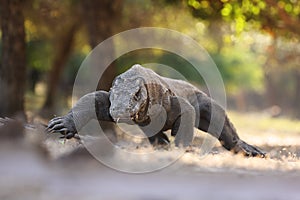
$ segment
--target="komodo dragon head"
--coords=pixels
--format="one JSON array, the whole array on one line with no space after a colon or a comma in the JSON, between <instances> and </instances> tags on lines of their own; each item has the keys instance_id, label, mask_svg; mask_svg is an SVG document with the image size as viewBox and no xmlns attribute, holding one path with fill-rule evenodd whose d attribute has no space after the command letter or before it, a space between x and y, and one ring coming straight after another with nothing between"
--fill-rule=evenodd
<instances>
[{"instance_id":1,"label":"komodo dragon head","mask_svg":"<svg viewBox=\"0 0 300 200\"><path fill-rule=\"evenodd\" d=\"M128 122L132 121L136 123L140 123L146 121L148 117L147 116L147 112L149 100L148 101L147 89L145 83L145 79L141 76L139 71L140 65L136 65L124 73L116 77L110 90L110 100L111 104L110 109L110 113L115 122L124 122L128 123Z\"/></svg>"}]
</instances>

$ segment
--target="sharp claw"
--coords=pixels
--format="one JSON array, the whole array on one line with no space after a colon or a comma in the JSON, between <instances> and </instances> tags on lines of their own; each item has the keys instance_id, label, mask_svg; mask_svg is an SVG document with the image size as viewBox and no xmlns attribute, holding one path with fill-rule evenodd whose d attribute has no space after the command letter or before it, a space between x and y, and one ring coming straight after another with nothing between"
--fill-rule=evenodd
<instances>
[{"instance_id":1,"label":"sharp claw","mask_svg":"<svg viewBox=\"0 0 300 200\"><path fill-rule=\"evenodd\" d=\"M254 147L254 151L250 151L252 152L248 153L249 155L248 156L256 157L260 157L263 158L267 155L266 154L255 148Z\"/></svg>"},{"instance_id":2,"label":"sharp claw","mask_svg":"<svg viewBox=\"0 0 300 200\"><path fill-rule=\"evenodd\" d=\"M162 138L162 141L167 145L171 144L168 142L170 141L165 140L167 139Z\"/></svg>"},{"instance_id":3,"label":"sharp claw","mask_svg":"<svg viewBox=\"0 0 300 200\"><path fill-rule=\"evenodd\" d=\"M63 124L60 120L59 122L55 122L54 124L54 122L48 125L48 129L51 129L49 130L54 129L63 128L64 125Z\"/></svg>"},{"instance_id":4,"label":"sharp claw","mask_svg":"<svg viewBox=\"0 0 300 200\"><path fill-rule=\"evenodd\" d=\"M69 130L67 128L63 128L59 130L56 130L56 132L67 132Z\"/></svg>"},{"instance_id":5,"label":"sharp claw","mask_svg":"<svg viewBox=\"0 0 300 200\"><path fill-rule=\"evenodd\" d=\"M48 132L53 133L57 132L56 131L52 129Z\"/></svg>"},{"instance_id":6,"label":"sharp claw","mask_svg":"<svg viewBox=\"0 0 300 200\"><path fill-rule=\"evenodd\" d=\"M52 119L48 122L50 123L56 120L59 120L63 118L64 117L56 117Z\"/></svg>"},{"instance_id":7,"label":"sharp claw","mask_svg":"<svg viewBox=\"0 0 300 200\"><path fill-rule=\"evenodd\" d=\"M50 133L56 133L60 131L53 129L55 128L52 128L47 131Z\"/></svg>"},{"instance_id":8,"label":"sharp claw","mask_svg":"<svg viewBox=\"0 0 300 200\"><path fill-rule=\"evenodd\" d=\"M240 141L237 145L235 150L234 151L235 153L239 153L239 152L244 154L245 156L250 157L259 157L264 158L266 157L266 153L263 152L257 148L248 144L243 141Z\"/></svg>"},{"instance_id":9,"label":"sharp claw","mask_svg":"<svg viewBox=\"0 0 300 200\"><path fill-rule=\"evenodd\" d=\"M80 136L77 134L76 133L73 137L76 139L80 140Z\"/></svg>"},{"instance_id":10,"label":"sharp claw","mask_svg":"<svg viewBox=\"0 0 300 200\"><path fill-rule=\"evenodd\" d=\"M72 139L70 138L74 137L75 134L71 132L69 133L65 136L67 140L68 139Z\"/></svg>"},{"instance_id":11,"label":"sharp claw","mask_svg":"<svg viewBox=\"0 0 300 200\"><path fill-rule=\"evenodd\" d=\"M50 133L54 133L58 132L62 134L63 135L59 137L62 139L69 139L73 137L76 133L76 130L75 133L71 132L70 131L66 126L65 128L65 116L60 116L62 117L56 117L50 120L48 124L45 129L46 131Z\"/></svg>"},{"instance_id":12,"label":"sharp claw","mask_svg":"<svg viewBox=\"0 0 300 200\"><path fill-rule=\"evenodd\" d=\"M59 129L65 128L63 124L56 124L52 129L56 131Z\"/></svg>"},{"instance_id":13,"label":"sharp claw","mask_svg":"<svg viewBox=\"0 0 300 200\"><path fill-rule=\"evenodd\" d=\"M61 119L57 119L59 120L51 121L49 122L47 127L50 128L51 128L57 124L61 123L64 121Z\"/></svg>"},{"instance_id":14,"label":"sharp claw","mask_svg":"<svg viewBox=\"0 0 300 200\"><path fill-rule=\"evenodd\" d=\"M49 126L45 129L50 132L52 130L53 126Z\"/></svg>"},{"instance_id":15,"label":"sharp claw","mask_svg":"<svg viewBox=\"0 0 300 200\"><path fill-rule=\"evenodd\" d=\"M48 124L47 128L48 130L52 128L54 125L55 124L50 123L52 124Z\"/></svg>"},{"instance_id":16,"label":"sharp claw","mask_svg":"<svg viewBox=\"0 0 300 200\"><path fill-rule=\"evenodd\" d=\"M47 132L51 133L55 133L55 130L51 129L48 129Z\"/></svg>"},{"instance_id":17,"label":"sharp claw","mask_svg":"<svg viewBox=\"0 0 300 200\"><path fill-rule=\"evenodd\" d=\"M261 151L257 148L253 146L250 146L254 149L251 151L252 156L257 157L262 157L262 158L266 156L265 153Z\"/></svg>"}]
</instances>

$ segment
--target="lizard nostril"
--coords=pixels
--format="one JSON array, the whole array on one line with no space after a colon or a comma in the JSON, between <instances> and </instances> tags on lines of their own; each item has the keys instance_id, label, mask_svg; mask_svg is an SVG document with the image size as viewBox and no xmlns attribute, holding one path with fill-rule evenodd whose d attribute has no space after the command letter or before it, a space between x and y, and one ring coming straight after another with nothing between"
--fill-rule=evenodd
<instances>
[{"instance_id":1,"label":"lizard nostril","mask_svg":"<svg viewBox=\"0 0 300 200\"><path fill-rule=\"evenodd\" d=\"M115 107L111 107L110 110L111 113L115 113L116 112L116 108Z\"/></svg>"}]
</instances>

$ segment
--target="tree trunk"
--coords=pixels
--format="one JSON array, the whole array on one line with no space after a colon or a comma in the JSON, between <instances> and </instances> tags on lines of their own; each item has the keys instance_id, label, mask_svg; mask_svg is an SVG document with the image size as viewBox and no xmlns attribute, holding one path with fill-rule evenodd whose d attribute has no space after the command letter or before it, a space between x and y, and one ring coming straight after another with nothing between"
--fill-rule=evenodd
<instances>
[{"instance_id":1,"label":"tree trunk","mask_svg":"<svg viewBox=\"0 0 300 200\"><path fill-rule=\"evenodd\" d=\"M276 57L275 59L276 53L276 43L277 39L276 35L273 35L274 38L273 39L272 43L268 46L267 50L267 54L268 56L266 62L264 63L265 87L266 87L265 94L267 100L267 104L271 107L272 106L280 106L280 102L276 91L277 91L276 81L275 80L276 76L274 75L277 75L273 73L274 68L276 68L278 64Z\"/></svg>"},{"instance_id":2,"label":"tree trunk","mask_svg":"<svg viewBox=\"0 0 300 200\"><path fill-rule=\"evenodd\" d=\"M82 17L87 20L85 21L90 45L92 49L106 39L112 36L114 32L114 27L119 26L120 19L121 13L122 0L84 0L86 1L81 1L83 10L82 11ZM108 66L98 66L101 67L105 67L106 69L103 74L98 83L97 90L104 90L108 91L110 89L112 82L115 77L117 73L116 66L112 64ZM100 122L101 127L109 138L113 144L116 140L116 134L115 127L113 124L105 122ZM105 51L101 57L96 57L91 59L102 59L101 63L106 63L115 55L114 46L113 42L107 46ZM91 62L93 63L97 63L97 60Z\"/></svg>"},{"instance_id":3,"label":"tree trunk","mask_svg":"<svg viewBox=\"0 0 300 200\"><path fill-rule=\"evenodd\" d=\"M0 67L0 115L3 116L13 116L19 114L23 117L25 117L24 106L24 99L26 75L25 48L25 40L24 19L22 7L22 0L1 0L0 11L1 19L2 41L2 61Z\"/></svg>"},{"instance_id":4,"label":"tree trunk","mask_svg":"<svg viewBox=\"0 0 300 200\"><path fill-rule=\"evenodd\" d=\"M280 104L277 94L277 87L275 82L274 84L274 81L272 77L272 75L269 71L268 75L266 72L265 75L265 80L266 90L265 94L267 99L267 102L269 106L272 106L276 105L276 106Z\"/></svg>"},{"instance_id":5,"label":"tree trunk","mask_svg":"<svg viewBox=\"0 0 300 200\"><path fill-rule=\"evenodd\" d=\"M239 111L245 112L247 109L247 104L245 94L242 90L237 94L236 98L237 108Z\"/></svg>"},{"instance_id":6,"label":"tree trunk","mask_svg":"<svg viewBox=\"0 0 300 200\"><path fill-rule=\"evenodd\" d=\"M48 79L46 98L45 102L43 106L43 110L42 114L45 115L52 113L54 108L55 104L56 93L61 74L62 74L64 67L71 52L74 41L75 34L77 29L77 25L75 24L74 24L64 33L60 36L56 42L56 47L57 51L55 56L54 59L51 70L49 74Z\"/></svg>"},{"instance_id":7,"label":"tree trunk","mask_svg":"<svg viewBox=\"0 0 300 200\"><path fill-rule=\"evenodd\" d=\"M104 40L112 36L114 32L114 27L118 26L119 24L121 13L122 0L86 0L82 2L82 6L84 10L82 12L83 16L86 20L86 25L89 38L89 41L91 48L94 48ZM110 87L113 80L116 75L116 66L110 65L106 70L101 78L99 82L98 89L109 90ZM108 52L104 53L110 57L115 53L114 48L114 44L111 44L107 49ZM107 57L103 57L100 59L108 59ZM106 66L98 66L101 67L108 67Z\"/></svg>"}]
</instances>

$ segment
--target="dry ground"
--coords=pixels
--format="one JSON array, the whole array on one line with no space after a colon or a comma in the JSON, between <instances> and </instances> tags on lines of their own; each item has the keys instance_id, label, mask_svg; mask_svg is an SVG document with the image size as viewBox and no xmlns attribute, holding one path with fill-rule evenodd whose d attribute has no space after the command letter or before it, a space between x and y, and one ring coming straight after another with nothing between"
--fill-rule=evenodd
<instances>
[{"instance_id":1,"label":"dry ground","mask_svg":"<svg viewBox=\"0 0 300 200\"><path fill-rule=\"evenodd\" d=\"M197 133L197 138L193 147L172 165L156 172L141 174L131 174L119 172L103 165L95 159L84 149L78 148L78 141L74 139L64 142L58 139L58 135L46 136L44 143L47 151L39 146L26 141L32 141L35 135L30 133L25 137L25 141L18 141L10 139L0 142L0 157L1 161L0 170L0 199L82 199L180 199L266 199L300 199L300 122L286 119L273 119L261 114L242 114L230 112L230 116L240 135L244 140L259 147L267 152L269 157L265 159L257 158L246 158L240 155L235 155L224 150L217 144L212 150L210 154L204 157L200 157L196 141L201 141L202 133ZM172 158L172 153L177 150L162 150L158 160L150 162L158 162ZM126 160L132 163L133 168L142 162L129 156ZM120 141L118 145L128 149L133 148Z\"/></svg>"}]
</instances>

